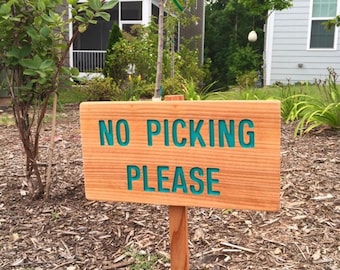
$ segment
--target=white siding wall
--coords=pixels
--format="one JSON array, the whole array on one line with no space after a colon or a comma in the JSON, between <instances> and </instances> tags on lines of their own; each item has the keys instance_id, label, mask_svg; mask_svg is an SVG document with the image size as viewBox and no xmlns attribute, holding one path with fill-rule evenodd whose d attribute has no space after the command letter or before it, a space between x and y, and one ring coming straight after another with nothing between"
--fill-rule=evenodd
<instances>
[{"instance_id":1,"label":"white siding wall","mask_svg":"<svg viewBox=\"0 0 340 270\"><path fill-rule=\"evenodd\" d=\"M311 0L294 0L293 7L282 11L277 11L271 14L273 17L268 19L265 59L265 84L268 85L278 82L287 83L289 79L291 83L303 81L314 82L315 79L324 79L328 74L327 67L333 67L340 75L340 52L339 48L340 38L338 32L335 36L337 40L335 49L309 49L310 15ZM336 31L340 31L337 27ZM298 66L302 63L302 67Z\"/></svg>"}]
</instances>

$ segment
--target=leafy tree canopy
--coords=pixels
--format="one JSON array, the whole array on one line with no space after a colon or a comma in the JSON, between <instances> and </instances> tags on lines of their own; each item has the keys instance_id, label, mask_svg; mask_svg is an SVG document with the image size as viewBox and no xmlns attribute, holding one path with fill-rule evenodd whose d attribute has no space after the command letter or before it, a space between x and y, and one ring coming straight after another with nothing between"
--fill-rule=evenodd
<instances>
[{"instance_id":1,"label":"leafy tree canopy","mask_svg":"<svg viewBox=\"0 0 340 270\"><path fill-rule=\"evenodd\" d=\"M273 10L281 10L287 8L292 4L292 0L218 0L209 2L206 8L205 51L206 62L211 60L211 72L212 80L219 82L214 86L221 87L230 85L236 82L236 77L246 72L261 70L261 60L264 47L264 35L263 30L268 11ZM248 38L248 33L253 30L257 32L258 38L256 43L249 43ZM239 57L241 52L247 52L247 57Z\"/></svg>"}]
</instances>

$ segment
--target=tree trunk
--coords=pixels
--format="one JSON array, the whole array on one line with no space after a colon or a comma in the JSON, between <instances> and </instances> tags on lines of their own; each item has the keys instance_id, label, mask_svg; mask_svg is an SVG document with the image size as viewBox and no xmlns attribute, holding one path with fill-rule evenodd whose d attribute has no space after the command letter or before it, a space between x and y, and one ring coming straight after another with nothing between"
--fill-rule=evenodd
<instances>
[{"instance_id":1,"label":"tree trunk","mask_svg":"<svg viewBox=\"0 0 340 270\"><path fill-rule=\"evenodd\" d=\"M52 127L50 141L48 152L48 154L46 178L45 193L44 191L45 200L49 200L50 190L53 181L52 176L52 171L53 155L55 142L56 124L57 107L57 103L58 97L57 91L56 89L53 95L53 99L52 120Z\"/></svg>"},{"instance_id":2,"label":"tree trunk","mask_svg":"<svg viewBox=\"0 0 340 270\"><path fill-rule=\"evenodd\" d=\"M163 54L163 42L164 22L164 8L166 1L162 0L159 0L159 8L158 29L158 50L157 65L156 78L154 94L154 98L160 98L161 96L160 90L162 79L162 74Z\"/></svg>"}]
</instances>

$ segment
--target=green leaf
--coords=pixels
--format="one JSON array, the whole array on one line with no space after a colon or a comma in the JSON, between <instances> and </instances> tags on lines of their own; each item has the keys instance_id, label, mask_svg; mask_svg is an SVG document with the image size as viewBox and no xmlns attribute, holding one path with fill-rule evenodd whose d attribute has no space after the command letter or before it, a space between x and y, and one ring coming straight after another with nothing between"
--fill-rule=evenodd
<instances>
[{"instance_id":1,"label":"green leaf","mask_svg":"<svg viewBox=\"0 0 340 270\"><path fill-rule=\"evenodd\" d=\"M45 10L46 6L44 1L42 0L35 0L37 1L36 5L37 3L38 10L43 11Z\"/></svg>"},{"instance_id":2,"label":"green leaf","mask_svg":"<svg viewBox=\"0 0 340 270\"><path fill-rule=\"evenodd\" d=\"M78 31L81 33L83 33L87 30L88 26L88 24L80 24L78 27Z\"/></svg>"},{"instance_id":3,"label":"green leaf","mask_svg":"<svg viewBox=\"0 0 340 270\"><path fill-rule=\"evenodd\" d=\"M67 2L68 4L73 6L77 4L78 0L67 0Z\"/></svg>"},{"instance_id":4,"label":"green leaf","mask_svg":"<svg viewBox=\"0 0 340 270\"><path fill-rule=\"evenodd\" d=\"M14 47L13 46L12 50L8 51L6 54L7 57L13 57L19 59L26 57L31 52L31 48L27 45L22 48Z\"/></svg>"},{"instance_id":5,"label":"green leaf","mask_svg":"<svg viewBox=\"0 0 340 270\"><path fill-rule=\"evenodd\" d=\"M68 67L62 66L61 69L61 73L64 74L69 75L70 73L70 71Z\"/></svg>"},{"instance_id":6,"label":"green leaf","mask_svg":"<svg viewBox=\"0 0 340 270\"><path fill-rule=\"evenodd\" d=\"M87 22L86 19L78 15L76 16L74 16L74 18L75 20L80 22L85 23Z\"/></svg>"},{"instance_id":7,"label":"green leaf","mask_svg":"<svg viewBox=\"0 0 340 270\"><path fill-rule=\"evenodd\" d=\"M39 32L41 36L45 37L46 38L49 36L50 32L50 31L49 27L45 25L43 28L41 28Z\"/></svg>"},{"instance_id":8,"label":"green leaf","mask_svg":"<svg viewBox=\"0 0 340 270\"><path fill-rule=\"evenodd\" d=\"M46 59L48 60L44 60L40 65L39 69L43 70L44 69L48 69L53 67L54 61L51 59Z\"/></svg>"},{"instance_id":9,"label":"green leaf","mask_svg":"<svg viewBox=\"0 0 340 270\"><path fill-rule=\"evenodd\" d=\"M104 19L104 20L108 22L110 19L110 14L106 12L96 12L94 16L96 17L100 17Z\"/></svg>"},{"instance_id":10,"label":"green leaf","mask_svg":"<svg viewBox=\"0 0 340 270\"><path fill-rule=\"evenodd\" d=\"M29 29L27 32L28 35L34 40L39 40L40 38L40 37L38 33L35 29Z\"/></svg>"},{"instance_id":11,"label":"green leaf","mask_svg":"<svg viewBox=\"0 0 340 270\"><path fill-rule=\"evenodd\" d=\"M44 72L39 70L35 71L38 73L41 78L46 78L47 74Z\"/></svg>"},{"instance_id":12,"label":"green leaf","mask_svg":"<svg viewBox=\"0 0 340 270\"><path fill-rule=\"evenodd\" d=\"M53 23L54 22L53 17L49 16L46 14L42 14L41 17L44 21L51 23Z\"/></svg>"},{"instance_id":13,"label":"green leaf","mask_svg":"<svg viewBox=\"0 0 340 270\"><path fill-rule=\"evenodd\" d=\"M23 73L24 75L31 76L33 77L38 75L38 74L35 70L29 69L25 69Z\"/></svg>"},{"instance_id":14,"label":"green leaf","mask_svg":"<svg viewBox=\"0 0 340 270\"><path fill-rule=\"evenodd\" d=\"M91 9L93 9L95 11L99 11L101 9L102 5L100 0L88 0L88 3Z\"/></svg>"},{"instance_id":15,"label":"green leaf","mask_svg":"<svg viewBox=\"0 0 340 270\"><path fill-rule=\"evenodd\" d=\"M19 62L19 64L26 68L33 69L35 70L39 68L40 64L41 63L38 63L32 59L21 59Z\"/></svg>"},{"instance_id":16,"label":"green leaf","mask_svg":"<svg viewBox=\"0 0 340 270\"><path fill-rule=\"evenodd\" d=\"M10 17L10 15L5 15L0 17L4 19L4 20L8 20Z\"/></svg>"},{"instance_id":17,"label":"green leaf","mask_svg":"<svg viewBox=\"0 0 340 270\"><path fill-rule=\"evenodd\" d=\"M40 84L43 85L47 83L47 79L44 77L40 78L36 81Z\"/></svg>"},{"instance_id":18,"label":"green leaf","mask_svg":"<svg viewBox=\"0 0 340 270\"><path fill-rule=\"evenodd\" d=\"M6 4L2 4L0 7L0 15L7 15L11 12L11 8L9 4L7 2Z\"/></svg>"},{"instance_id":19,"label":"green leaf","mask_svg":"<svg viewBox=\"0 0 340 270\"><path fill-rule=\"evenodd\" d=\"M41 65L42 61L42 59L38 56L40 55L35 55L33 59L33 60L39 67Z\"/></svg>"},{"instance_id":20,"label":"green leaf","mask_svg":"<svg viewBox=\"0 0 340 270\"><path fill-rule=\"evenodd\" d=\"M19 52L20 58L23 58L29 55L30 54L32 49L31 48L29 45L25 45L25 46L19 49L20 50Z\"/></svg>"},{"instance_id":21,"label":"green leaf","mask_svg":"<svg viewBox=\"0 0 340 270\"><path fill-rule=\"evenodd\" d=\"M87 18L93 18L94 16L94 12L92 10L88 9L85 11L86 17Z\"/></svg>"},{"instance_id":22,"label":"green leaf","mask_svg":"<svg viewBox=\"0 0 340 270\"><path fill-rule=\"evenodd\" d=\"M78 76L79 75L79 71L78 68L74 67L73 66L70 70L71 75L74 76Z\"/></svg>"},{"instance_id":23,"label":"green leaf","mask_svg":"<svg viewBox=\"0 0 340 270\"><path fill-rule=\"evenodd\" d=\"M105 2L101 8L101 10L105 10L112 9L115 5L116 7L116 4L120 1L116 0L111 0L113 1L109 1Z\"/></svg>"}]
</instances>

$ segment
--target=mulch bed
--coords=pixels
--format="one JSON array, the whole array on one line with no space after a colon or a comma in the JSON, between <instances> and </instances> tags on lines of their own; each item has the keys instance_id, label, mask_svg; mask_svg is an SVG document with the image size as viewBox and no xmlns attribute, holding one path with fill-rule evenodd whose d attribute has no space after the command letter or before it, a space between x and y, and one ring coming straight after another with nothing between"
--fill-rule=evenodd
<instances>
[{"instance_id":1,"label":"mulch bed","mask_svg":"<svg viewBox=\"0 0 340 270\"><path fill-rule=\"evenodd\" d=\"M84 192L78 109L73 106L65 109L59 116L55 154L54 182L51 201L30 201L25 183L24 168L25 161L21 144L15 126L0 126L0 269L30 269L34 270L57 269L73 270L78 269L170 269L169 254L168 207L164 206L137 204L95 202L86 200ZM189 208L189 231L190 269L228 269L232 270L259 269L321 269L333 270L340 269L340 131L325 130L294 138L293 133L295 127L282 123L281 160L281 212L240 211L231 209ZM45 161L49 140L49 128L47 124L41 138L41 161Z\"/></svg>"}]
</instances>

